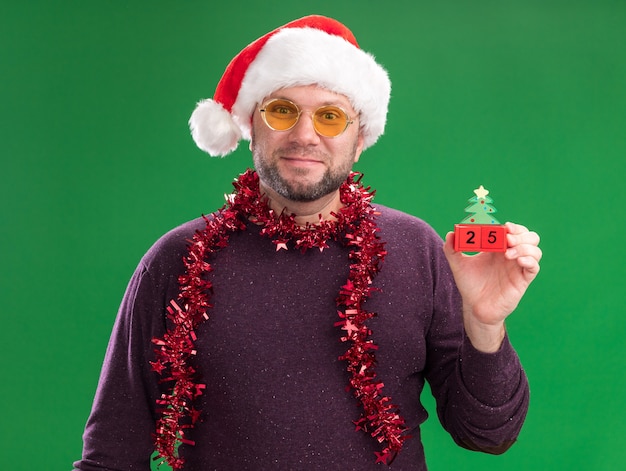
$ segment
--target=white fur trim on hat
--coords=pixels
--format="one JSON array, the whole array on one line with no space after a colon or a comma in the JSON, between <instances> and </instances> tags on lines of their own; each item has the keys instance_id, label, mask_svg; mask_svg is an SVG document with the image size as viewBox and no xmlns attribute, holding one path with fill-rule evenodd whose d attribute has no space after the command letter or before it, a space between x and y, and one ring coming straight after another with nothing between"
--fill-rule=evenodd
<instances>
[{"instance_id":1,"label":"white fur trim on hat","mask_svg":"<svg viewBox=\"0 0 626 471\"><path fill-rule=\"evenodd\" d=\"M284 88L305 85L316 85L347 97L359 115L364 138L364 149L374 144L384 130L390 91L390 83L386 72L379 66L371 55L355 47L341 37L330 35L320 30L309 28L286 28L272 36L247 71L232 112L238 119L244 139L250 139L250 117L258 103L265 97L275 91Z\"/></svg>"},{"instance_id":2,"label":"white fur trim on hat","mask_svg":"<svg viewBox=\"0 0 626 471\"><path fill-rule=\"evenodd\" d=\"M189 122L193 137L198 147L214 156L224 156L235 150L240 139L250 140L252 115L260 102L266 97L277 90L297 86L314 85L345 96L359 114L364 149L373 145L384 131L391 87L387 73L372 55L361 50L347 28L334 20L328 18L311 16L301 19L274 31L254 42L234 58L218 85L214 99L201 101L192 115Z\"/></svg>"}]
</instances>

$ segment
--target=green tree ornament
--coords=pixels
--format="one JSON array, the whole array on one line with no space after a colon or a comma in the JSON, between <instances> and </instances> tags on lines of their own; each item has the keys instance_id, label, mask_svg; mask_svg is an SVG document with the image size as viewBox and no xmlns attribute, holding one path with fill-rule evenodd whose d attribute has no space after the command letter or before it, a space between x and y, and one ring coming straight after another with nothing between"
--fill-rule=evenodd
<instances>
[{"instance_id":1,"label":"green tree ornament","mask_svg":"<svg viewBox=\"0 0 626 471\"><path fill-rule=\"evenodd\" d=\"M489 192L481 184L479 188L474 190L475 196L467 201L471 204L465 208L465 212L470 213L460 224L500 224L493 214L498 210L490 204L494 201L488 196Z\"/></svg>"}]
</instances>

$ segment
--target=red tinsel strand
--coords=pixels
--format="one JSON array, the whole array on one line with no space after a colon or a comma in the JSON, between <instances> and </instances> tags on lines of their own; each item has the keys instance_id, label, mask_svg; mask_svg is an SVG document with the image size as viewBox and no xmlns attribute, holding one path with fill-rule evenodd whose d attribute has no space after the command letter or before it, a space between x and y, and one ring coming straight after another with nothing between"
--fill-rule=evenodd
<instances>
[{"instance_id":1,"label":"red tinsel strand","mask_svg":"<svg viewBox=\"0 0 626 471\"><path fill-rule=\"evenodd\" d=\"M345 244L351 247L349 276L337 299L340 321L335 323L348 333L340 340L353 343L340 359L348 361L347 369L352 375L349 384L363 409L363 415L355 424L358 429L370 433L378 442L387 444L381 452L376 452L376 462L391 463L407 437L404 421L397 412L389 397L382 395L383 383L376 379L374 351L378 348L370 338L372 333L364 323L376 314L362 310L362 304L376 288L372 287L372 280L379 271L386 252L377 234L378 230L374 218L378 214L370 204L375 192L361 185L362 174L353 173L341 187L341 200L344 205L335 216L336 221L320 220L318 224L301 227L297 225L293 215L285 214L277 215L260 195L258 174L249 170L232 183L236 191L227 197L227 203L211 217L205 217L206 227L195 234L190 242L189 252L184 261L186 273L179 277L181 308L174 300L168 308L168 318L173 325L162 339L152 339L156 346L156 361L150 362L153 370L162 376L161 382L175 382L168 394L163 394L157 402L160 417L156 425L155 444L158 455L174 469L182 469L185 461L178 453L177 448L181 443L193 445L193 441L186 438L186 433L199 420L200 412L191 404L206 386L197 382L195 369L189 364L194 355L195 330L199 324L208 318L212 284L206 277L212 268L208 260L212 254L227 246L230 233L245 229L247 221L262 225L261 234L270 238L279 251L290 243L303 252L311 248L326 249L330 240L338 241L343 234Z\"/></svg>"},{"instance_id":2,"label":"red tinsel strand","mask_svg":"<svg viewBox=\"0 0 626 471\"><path fill-rule=\"evenodd\" d=\"M218 212L213 220L206 218L206 231L196 233L191 242L188 256L183 260L187 272L178 279L181 286L180 299L184 304L184 310L173 301L168 308L168 318L175 326L164 335L163 340L156 339L152 341L162 347L156 350L158 370L153 363L153 369L163 376L163 369L168 371L169 375L162 378L162 382L175 381L168 394L163 394L159 404L164 405L158 411L161 415L156 424L155 445L158 456L163 458L173 470L182 469L185 461L178 453L178 443L193 444L185 436L185 429L192 428L199 415L191 410L191 400L200 394L205 386L195 381L196 372L190 363L190 358L196 353L193 347L195 338L195 330L198 324L208 317L206 310L211 307L209 300L212 283L203 279L203 275L211 271L211 266L206 260L210 253L216 251L211 245L218 245L228 238L227 231L236 226L224 212ZM216 222L224 218L223 224ZM191 424L186 423L187 418L191 420Z\"/></svg>"},{"instance_id":3,"label":"red tinsel strand","mask_svg":"<svg viewBox=\"0 0 626 471\"><path fill-rule=\"evenodd\" d=\"M372 290L370 286L373 277L378 271L386 253L383 249L383 243L378 239L376 227L371 218L363 221L353 234L347 234L348 244L359 247L350 254L354 262L350 267L349 282L343 286L338 299L338 304L353 308L350 313L340 313L340 317L348 319L342 323L344 330L349 320L351 333L341 340L354 342L347 353L339 358L348 361L348 370L352 375L350 383L355 395L364 409L364 415L357 423L357 428L367 430L367 421L373 430L370 434L380 442L388 444L381 453L377 453L377 462L390 463L401 448L406 437L404 420L398 415L388 396L382 396L383 383L376 379L376 374L373 370L375 363L375 357L373 352L376 348L369 338L371 331L365 327L364 321L372 315L361 310L361 304L368 297Z\"/></svg>"}]
</instances>

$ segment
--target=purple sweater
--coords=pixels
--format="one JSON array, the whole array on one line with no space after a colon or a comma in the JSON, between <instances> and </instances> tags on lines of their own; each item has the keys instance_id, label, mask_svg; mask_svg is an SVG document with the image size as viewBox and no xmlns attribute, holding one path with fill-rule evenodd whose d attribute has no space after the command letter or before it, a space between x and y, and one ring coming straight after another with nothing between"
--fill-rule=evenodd
<instances>
[{"instance_id":1,"label":"purple sweater","mask_svg":"<svg viewBox=\"0 0 626 471\"><path fill-rule=\"evenodd\" d=\"M339 340L343 332L333 324L338 320L335 298L348 273L347 248L333 243L324 251L277 250L268 238L260 236L258 226L249 225L248 230L231 235L230 244L212 260L214 289L210 318L197 329L197 367L207 388L198 403L203 416L189 436L197 445L179 447L189 470L332 469L361 471L386 467L375 463L375 452L382 448L376 441L353 425L361 413L351 392L346 391L349 376L345 362L337 359L348 347ZM377 219L388 254L373 284L382 290L374 292L364 307L379 314L367 323L378 346L376 373L407 423L411 437L390 467L395 470L426 470L419 426L428 418L419 398L426 379L431 384L441 424L461 447L498 454L504 451L516 440L528 408L528 383L517 356L507 338L497 354L478 353L463 334L459 296L443 252L441 239L423 220L377 205L382 214ZM156 418L154 401L161 395L157 376L148 363L154 359L152 337L162 337L166 329L165 308L178 294L178 280L188 239L205 224L200 218L183 225L162 237L142 259L127 288L109 343L93 407L85 430L83 457L74 467L81 470L148 470Z\"/></svg>"}]
</instances>

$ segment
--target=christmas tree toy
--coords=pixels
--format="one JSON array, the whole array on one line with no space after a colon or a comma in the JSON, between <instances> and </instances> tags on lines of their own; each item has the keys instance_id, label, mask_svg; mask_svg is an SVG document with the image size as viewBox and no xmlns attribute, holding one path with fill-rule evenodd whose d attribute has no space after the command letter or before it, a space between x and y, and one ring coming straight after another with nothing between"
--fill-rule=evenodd
<instances>
[{"instance_id":1,"label":"christmas tree toy","mask_svg":"<svg viewBox=\"0 0 626 471\"><path fill-rule=\"evenodd\" d=\"M507 250L506 231L506 227L500 224L492 214L497 211L495 207L490 204L494 201L488 196L489 192L481 184L479 188L474 190L475 196L468 200L470 204L464 211L470 213L460 224L455 224L455 238L454 249L457 251L468 252L503 252Z\"/></svg>"}]
</instances>

